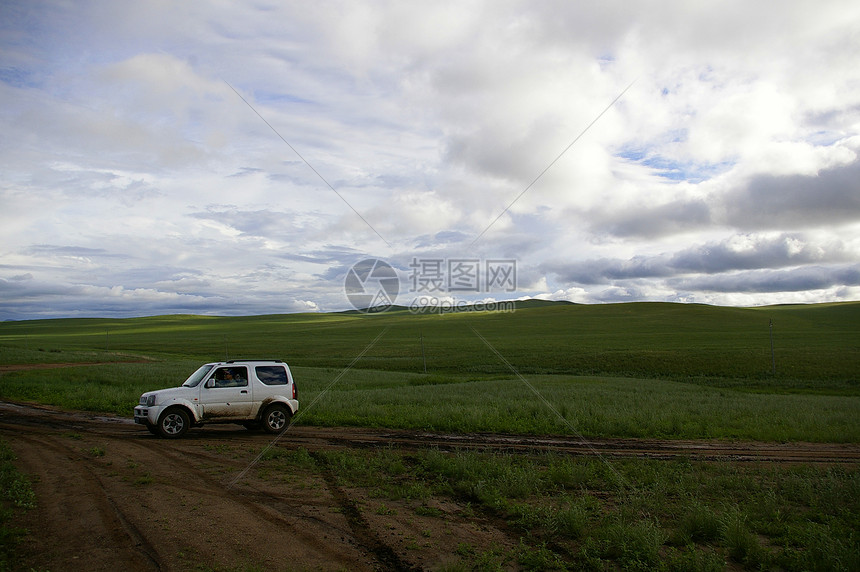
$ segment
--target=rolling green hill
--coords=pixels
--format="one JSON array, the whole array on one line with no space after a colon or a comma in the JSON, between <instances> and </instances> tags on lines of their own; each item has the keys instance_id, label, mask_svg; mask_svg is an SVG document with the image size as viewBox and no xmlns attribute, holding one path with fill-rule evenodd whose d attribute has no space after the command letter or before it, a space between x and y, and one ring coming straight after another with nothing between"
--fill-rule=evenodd
<instances>
[{"instance_id":1,"label":"rolling green hill","mask_svg":"<svg viewBox=\"0 0 860 572\"><path fill-rule=\"evenodd\" d=\"M857 370L860 363L860 303L849 303L738 308L662 303L580 305L527 301L510 313L466 312L415 315L403 310L370 315L352 313L267 315L243 317L213 317L180 315L125 319L62 319L0 323L0 358L4 364L37 361L85 361L95 359L89 353L99 351L99 359L119 359L115 353L203 360L244 357L280 357L297 366L344 368L382 331L386 334L354 367L394 371L423 372L425 360L428 372L441 374L508 375L509 369L476 333L477 332L521 373L538 373L683 378L777 379L850 384L858 380ZM769 325L772 320L776 372L773 376Z\"/></svg>"},{"instance_id":2,"label":"rolling green hill","mask_svg":"<svg viewBox=\"0 0 860 572\"><path fill-rule=\"evenodd\" d=\"M373 315L350 313L273 315L241 317L165 316L116 320L100 319L38 320L0 323L0 398L51 404L67 408L129 415L141 392L177 385L203 362L228 358L275 357L288 360L300 384L302 423L464 431L535 433L568 432L572 426L585 435L613 437L710 438L860 442L860 383L856 372L860 359L860 303L738 308L658 303L582 305L527 302L506 313L466 311L416 315L402 309ZM103 365L3 372L2 365L52 362ZM773 324L775 375L770 348L771 320Z\"/></svg>"}]
</instances>

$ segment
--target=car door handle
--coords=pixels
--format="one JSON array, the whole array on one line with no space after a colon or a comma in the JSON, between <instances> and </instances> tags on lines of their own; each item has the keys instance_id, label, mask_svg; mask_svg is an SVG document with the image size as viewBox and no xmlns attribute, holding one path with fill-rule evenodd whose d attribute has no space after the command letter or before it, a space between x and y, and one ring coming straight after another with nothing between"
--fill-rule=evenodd
<instances>
[{"instance_id":1,"label":"car door handle","mask_svg":"<svg viewBox=\"0 0 860 572\"><path fill-rule=\"evenodd\" d=\"M242 394L246 394L249 392L246 390L241 390L240 393Z\"/></svg>"}]
</instances>

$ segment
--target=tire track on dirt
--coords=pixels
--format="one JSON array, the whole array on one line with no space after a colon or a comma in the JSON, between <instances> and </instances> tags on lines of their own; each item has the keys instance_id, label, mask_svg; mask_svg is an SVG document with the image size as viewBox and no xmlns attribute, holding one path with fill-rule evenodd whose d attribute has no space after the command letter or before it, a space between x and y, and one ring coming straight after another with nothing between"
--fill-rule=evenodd
<instances>
[{"instance_id":1,"label":"tire track on dirt","mask_svg":"<svg viewBox=\"0 0 860 572\"><path fill-rule=\"evenodd\" d=\"M515 551L522 535L493 511L465 511L469 497L432 502L437 515L416 515L411 503L386 499L387 508L370 491L341 482L327 452L391 447L402 453L431 449L443 451L473 450L516 454L555 453L574 456L630 457L724 462L823 463L857 463L860 458L859 444L771 443L629 439L595 439L585 442L570 436L435 433L407 430L294 426L272 451L305 451L305 466L291 464L294 457L275 454L259 463L259 470L247 471L234 487L231 478L245 469L273 437L230 426L209 426L189 432L183 440L157 439L131 420L40 406L0 402L0 435L10 441L26 473L32 476L40 505L25 524L32 532L27 541L34 557L26 565L37 569L148 570L230 569L411 570L457 564L453 547L461 542L487 551L502 545ZM36 554L45 537L52 541L43 554Z\"/></svg>"},{"instance_id":2,"label":"tire track on dirt","mask_svg":"<svg viewBox=\"0 0 860 572\"><path fill-rule=\"evenodd\" d=\"M71 433L69 425L21 424L0 417L0 433L11 438L26 473L41 485L36 497L50 500L44 511L27 524L30 534L31 562L39 569L138 570L186 570L201 566L217 568L238 565L267 569L284 569L296 561L315 569L371 570L375 567L363 555L343 515L330 509L338 504L327 494L320 499L319 490L299 488L277 493L255 476L238 489L227 489L224 476L237 472L245 462L188 450L206 443L139 439L135 428L109 427L108 432L97 429L107 424L89 423ZM50 523L48 536L65 549L38 555L40 522ZM232 534L216 542L224 530L242 531L241 539ZM139 551L121 551L122 546L139 546ZM97 458L90 457L87 451L96 451ZM98 516L88 515L97 506ZM195 533L177 535L178 530ZM96 540L86 542L95 533Z\"/></svg>"},{"instance_id":3,"label":"tire track on dirt","mask_svg":"<svg viewBox=\"0 0 860 572\"><path fill-rule=\"evenodd\" d=\"M346 518L354 536L361 546L371 554L378 562L382 570L389 570L393 572L418 572L422 569L413 567L401 559L391 546L387 545L374 531L357 506L337 483L336 477L329 466L328 461L323 455L313 452L311 456L322 470L324 478L328 487Z\"/></svg>"},{"instance_id":4,"label":"tire track on dirt","mask_svg":"<svg viewBox=\"0 0 860 572\"><path fill-rule=\"evenodd\" d=\"M437 433L411 430L302 426L292 426L289 430L289 447L303 446L309 450L322 449L377 447L381 445L410 449L438 448L443 449L479 449L509 452L554 452L573 455L665 459L686 459L704 461L802 463L857 463L860 459L860 443L815 443L793 442L778 443L741 441L611 438L581 440L571 436L557 435L547 436L475 433ZM134 425L131 420L56 409L47 406L0 402L0 417L30 426L54 426L61 424L75 430L114 434L120 431L125 434L149 438L140 427ZM194 442L218 439L234 444L241 443L256 447L271 437L225 426L208 426L204 429L190 431L181 442Z\"/></svg>"},{"instance_id":5,"label":"tire track on dirt","mask_svg":"<svg viewBox=\"0 0 860 572\"><path fill-rule=\"evenodd\" d=\"M37 561L47 563L46 569L52 568L51 563L74 563L75 567L91 570L112 569L100 565L106 554L131 563L129 570L162 570L160 559L156 550L117 504L106 493L100 478L88 465L87 459L73 449L39 437L18 434L15 449L28 474L39 475L34 487L38 499L51 498L52 504L39 503L37 521L40 534L51 542L30 547L37 556ZM71 501L70 497L87 498L89 505ZM86 529L86 535L77 534L74 529ZM128 546L133 547L133 553L123 549ZM21 447L20 443L27 443L29 447ZM63 542L73 537L75 542ZM142 566L141 559L148 563Z\"/></svg>"},{"instance_id":6,"label":"tire track on dirt","mask_svg":"<svg viewBox=\"0 0 860 572\"><path fill-rule=\"evenodd\" d=\"M333 547L330 536L338 536L341 541L353 546L357 544L345 522L340 523L338 514L326 514L326 509L331 506L332 500L314 500L308 509L301 507L308 504L307 499L276 492L268 486L265 491L254 486L265 484L254 479L247 479L240 488L228 488L229 475L247 464L247 460L227 459L221 455L192 451L189 445L206 446L207 442L166 441L146 434L142 439L124 439L125 444L145 452L148 457L140 459L143 464L151 465L158 459L170 462L155 474L155 480L163 481L171 473L183 474L183 480L175 480L170 483L171 489L197 496L205 496L208 505L238 505L243 511L248 520L267 526L269 543L278 537L289 539L293 545L301 545L303 551L326 555L329 561L343 560L344 547ZM209 469L196 466L191 460L209 464ZM221 475L213 475L210 469L222 471ZM320 514L311 514L310 510L315 510Z\"/></svg>"},{"instance_id":7,"label":"tire track on dirt","mask_svg":"<svg viewBox=\"0 0 860 572\"><path fill-rule=\"evenodd\" d=\"M221 479L215 477L205 470L196 467L187 462L189 458L216 465L229 465L237 472L248 465L248 460L228 459L218 455L196 452L183 447L179 450L171 450L164 440L145 434L144 441L127 441L132 445L185 466L187 471L193 473L198 481L206 482L209 494L228 497L237 502L245 504L250 510L259 510L270 523L280 526L286 524L293 525L291 521L297 518L310 521L331 527L331 523L326 521L297 505L292 497L273 490L269 487L259 488L262 483L256 481L252 484L248 478L242 484L242 488L228 489L227 482L231 480L226 476ZM173 483L172 487L190 492L202 492L200 487L180 481ZM302 499L303 504L317 508L331 505L326 501L311 502L307 499ZM350 534L347 527L334 529L344 534ZM172 445L179 445L179 442L173 442Z\"/></svg>"},{"instance_id":8,"label":"tire track on dirt","mask_svg":"<svg viewBox=\"0 0 860 572\"><path fill-rule=\"evenodd\" d=\"M226 458L223 454L195 451L191 446L204 447L211 444L215 447L228 441L233 446L261 447L268 436L249 434L244 428L235 431L197 432L193 438L179 441L165 441L145 432L138 431L138 427L131 425L116 427L112 422L110 428L117 433L108 438L123 437L124 444L142 449L155 458L171 460L196 476L193 485L183 481L173 481L173 488L198 493L203 492L202 482L207 482L206 492L213 495L221 494L224 483L212 476L211 472L194 466L189 460L212 464L212 468L227 465L237 471L247 466L248 460ZM271 490L263 491L246 482L244 489L236 491L240 502L246 497L249 508L264 511L269 508L266 504L274 501L283 512L324 525L331 525L298 506L285 496ZM105 423L98 417L79 416L71 414L72 423L63 424L63 429L97 437L105 438ZM44 420L21 415L12 415L15 422L38 428L46 427ZM64 412L55 412L49 409L33 408L38 413L54 414L64 418ZM273 524L283 524L283 519L264 513ZM326 501L314 502L304 498L305 505L327 506ZM15 410L27 412L28 408L15 405ZM346 526L337 531L347 535L349 531Z\"/></svg>"},{"instance_id":9,"label":"tire track on dirt","mask_svg":"<svg viewBox=\"0 0 860 572\"><path fill-rule=\"evenodd\" d=\"M435 448L446 450L466 449L526 454L551 452L579 456L602 456L612 458L646 458L660 460L685 459L701 461L734 462L817 463L829 464L856 463L860 460L860 445L851 443L819 443L789 442L783 443L707 440L636 439L632 438L580 440L569 436L548 436L493 434L462 434L355 428L296 427L294 431L294 443L309 442L322 446L348 448L372 448L382 446L391 446L408 450Z\"/></svg>"}]
</instances>

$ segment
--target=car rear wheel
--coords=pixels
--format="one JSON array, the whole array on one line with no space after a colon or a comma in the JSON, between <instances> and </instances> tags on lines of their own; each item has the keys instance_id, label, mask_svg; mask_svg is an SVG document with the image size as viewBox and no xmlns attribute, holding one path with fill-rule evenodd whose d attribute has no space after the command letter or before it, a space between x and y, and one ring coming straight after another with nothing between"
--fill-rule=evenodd
<instances>
[{"instance_id":1,"label":"car rear wheel","mask_svg":"<svg viewBox=\"0 0 860 572\"><path fill-rule=\"evenodd\" d=\"M190 427L190 420L186 410L177 407L166 410L159 419L157 429L160 436L167 438L178 438L184 435Z\"/></svg>"},{"instance_id":2,"label":"car rear wheel","mask_svg":"<svg viewBox=\"0 0 860 572\"><path fill-rule=\"evenodd\" d=\"M280 404L272 404L265 412L262 419L263 423L263 427L267 432L275 434L281 433L288 427L292 413L288 408Z\"/></svg>"}]
</instances>

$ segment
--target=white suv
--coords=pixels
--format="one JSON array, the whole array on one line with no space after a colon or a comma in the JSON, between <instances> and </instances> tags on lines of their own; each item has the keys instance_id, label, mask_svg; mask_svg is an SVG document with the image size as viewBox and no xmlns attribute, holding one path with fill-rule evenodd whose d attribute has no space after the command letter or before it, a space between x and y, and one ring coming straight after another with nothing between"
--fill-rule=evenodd
<instances>
[{"instance_id":1,"label":"white suv","mask_svg":"<svg viewBox=\"0 0 860 572\"><path fill-rule=\"evenodd\" d=\"M262 428L271 433L279 433L286 429L299 406L297 389L288 365L281 360L232 360L224 362L209 363L202 366L179 387L144 393L134 411L134 423L145 425L153 433L168 438L179 438L192 426L199 426L205 423L239 423L250 429Z\"/></svg>"}]
</instances>

